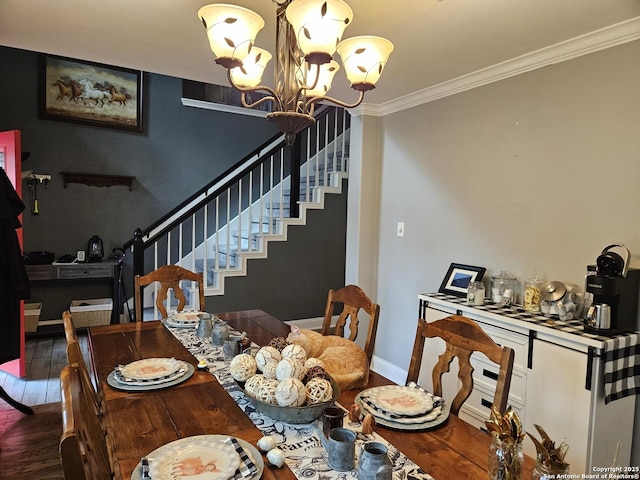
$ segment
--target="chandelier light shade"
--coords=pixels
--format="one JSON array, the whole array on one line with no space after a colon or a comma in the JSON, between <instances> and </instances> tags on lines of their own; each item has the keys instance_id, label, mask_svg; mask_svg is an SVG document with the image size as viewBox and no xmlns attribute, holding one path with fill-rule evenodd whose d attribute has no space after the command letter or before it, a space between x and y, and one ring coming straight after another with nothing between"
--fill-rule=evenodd
<instances>
[{"instance_id":1,"label":"chandelier light shade","mask_svg":"<svg viewBox=\"0 0 640 480\"><path fill-rule=\"evenodd\" d=\"M273 56L267 51L257 47L253 47L250 52L245 58L242 65L230 70L231 79L233 84L245 88L257 87L261 82L265 67Z\"/></svg>"},{"instance_id":2,"label":"chandelier light shade","mask_svg":"<svg viewBox=\"0 0 640 480\"><path fill-rule=\"evenodd\" d=\"M343 0L293 0L286 9L286 18L293 28L300 50L304 53L306 62L314 64L322 64L330 61L343 34L345 29L353 17L352 9Z\"/></svg>"},{"instance_id":3,"label":"chandelier light shade","mask_svg":"<svg viewBox=\"0 0 640 480\"><path fill-rule=\"evenodd\" d=\"M203 23L207 33L211 49L216 57L216 62L226 68L231 68L242 65L243 60L249 53L253 46L257 34L265 25L264 20L256 13L248 9L234 5L220 4L211 4L203 7L198 11L198 15Z\"/></svg>"},{"instance_id":4,"label":"chandelier light shade","mask_svg":"<svg viewBox=\"0 0 640 480\"><path fill-rule=\"evenodd\" d=\"M339 64L334 60L329 61L331 62L320 65L307 64L306 72L306 76L302 75L300 77L300 84L303 85L310 79L314 79L318 77L315 88L306 88L306 97L317 97L327 95L328 91L330 90L334 75L340 68ZM317 71L319 68L319 74Z\"/></svg>"},{"instance_id":5,"label":"chandelier light shade","mask_svg":"<svg viewBox=\"0 0 640 480\"><path fill-rule=\"evenodd\" d=\"M352 9L342 0L272 0L276 7L276 47L274 55L254 45L257 34L264 26L264 21L259 15L245 8L227 4L213 4L202 7L197 14L205 28L216 63L227 69L228 79L231 85L240 91L243 106L253 108L266 102L271 102L271 111L267 116L285 135L286 144L292 145L296 134L314 123L313 113L317 103L329 102L345 108L354 108L362 102L365 92L374 88L393 50L393 44L380 36L364 36L341 40L343 33L353 18ZM328 96L334 76L341 68L334 58L337 50L352 88L358 92L358 97L352 104ZM261 84L264 71L271 58L275 58L273 87Z\"/></svg>"},{"instance_id":6,"label":"chandelier light shade","mask_svg":"<svg viewBox=\"0 0 640 480\"><path fill-rule=\"evenodd\" d=\"M348 80L351 82L352 88L359 90L369 90L373 88L379 79L390 55L394 47L390 41L382 37L370 36L351 37L341 42L337 47L338 52L342 60Z\"/></svg>"}]
</instances>

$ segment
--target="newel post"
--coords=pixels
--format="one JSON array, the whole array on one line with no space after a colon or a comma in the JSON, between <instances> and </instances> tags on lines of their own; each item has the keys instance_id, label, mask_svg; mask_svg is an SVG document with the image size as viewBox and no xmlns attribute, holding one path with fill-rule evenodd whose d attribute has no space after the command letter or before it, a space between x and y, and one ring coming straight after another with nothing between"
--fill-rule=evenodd
<instances>
[{"instance_id":1,"label":"newel post","mask_svg":"<svg viewBox=\"0 0 640 480\"><path fill-rule=\"evenodd\" d=\"M144 275L144 245L142 231L139 227L134 232L134 239L132 244L133 258L133 276L138 275Z\"/></svg>"}]
</instances>

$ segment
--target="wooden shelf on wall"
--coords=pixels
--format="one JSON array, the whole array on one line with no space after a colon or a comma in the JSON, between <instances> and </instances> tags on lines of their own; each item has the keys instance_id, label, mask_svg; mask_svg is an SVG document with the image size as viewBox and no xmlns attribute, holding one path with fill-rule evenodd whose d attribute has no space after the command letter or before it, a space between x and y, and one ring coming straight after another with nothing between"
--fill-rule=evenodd
<instances>
[{"instance_id":1,"label":"wooden shelf on wall","mask_svg":"<svg viewBox=\"0 0 640 480\"><path fill-rule=\"evenodd\" d=\"M131 192L133 181L136 177L130 176L110 175L86 173L60 172L63 177L63 184L66 189L68 183L79 183L91 186L105 187L118 186L127 186Z\"/></svg>"}]
</instances>

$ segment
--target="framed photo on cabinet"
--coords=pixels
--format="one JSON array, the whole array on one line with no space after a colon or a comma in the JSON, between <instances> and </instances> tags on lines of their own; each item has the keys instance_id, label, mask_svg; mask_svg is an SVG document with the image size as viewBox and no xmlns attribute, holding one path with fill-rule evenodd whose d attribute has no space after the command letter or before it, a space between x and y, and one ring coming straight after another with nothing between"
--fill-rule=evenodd
<instances>
[{"instance_id":1,"label":"framed photo on cabinet","mask_svg":"<svg viewBox=\"0 0 640 480\"><path fill-rule=\"evenodd\" d=\"M38 79L38 116L42 119L53 120L142 132L143 76L141 71L55 56L42 53L39 58Z\"/></svg>"},{"instance_id":2,"label":"framed photo on cabinet","mask_svg":"<svg viewBox=\"0 0 640 480\"><path fill-rule=\"evenodd\" d=\"M474 281L480 281L482 278L486 270L484 267L479 267L454 263L451 264L443 280L438 292L452 295L460 297L466 297L469 284Z\"/></svg>"}]
</instances>

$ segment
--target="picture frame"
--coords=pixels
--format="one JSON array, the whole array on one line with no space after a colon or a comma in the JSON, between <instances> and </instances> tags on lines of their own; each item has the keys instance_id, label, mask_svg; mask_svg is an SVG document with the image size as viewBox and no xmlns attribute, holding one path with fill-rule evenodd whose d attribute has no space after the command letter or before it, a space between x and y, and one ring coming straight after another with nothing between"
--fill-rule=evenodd
<instances>
[{"instance_id":1,"label":"picture frame","mask_svg":"<svg viewBox=\"0 0 640 480\"><path fill-rule=\"evenodd\" d=\"M139 132L143 132L143 75L140 71L40 53L38 67L38 115L40 119L60 121Z\"/></svg>"},{"instance_id":2,"label":"picture frame","mask_svg":"<svg viewBox=\"0 0 640 480\"><path fill-rule=\"evenodd\" d=\"M452 295L460 297L466 297L468 286L471 282L481 280L487 268L455 263L451 263L447 272L438 291L440 293Z\"/></svg>"}]
</instances>

